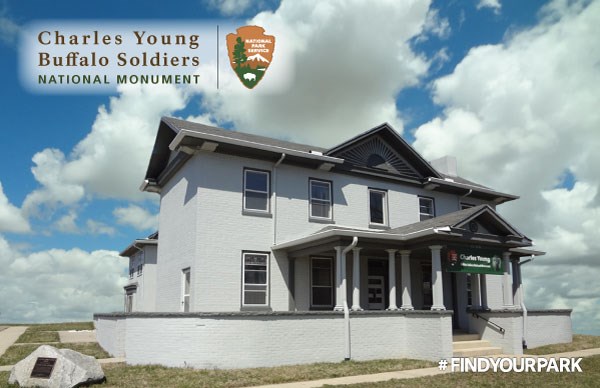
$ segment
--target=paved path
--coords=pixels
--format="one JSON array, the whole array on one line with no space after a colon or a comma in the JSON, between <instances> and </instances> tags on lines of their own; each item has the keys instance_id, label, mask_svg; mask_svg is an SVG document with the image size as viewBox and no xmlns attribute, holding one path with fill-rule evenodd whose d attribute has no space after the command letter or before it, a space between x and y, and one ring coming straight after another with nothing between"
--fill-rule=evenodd
<instances>
[{"instance_id":1,"label":"paved path","mask_svg":"<svg viewBox=\"0 0 600 388\"><path fill-rule=\"evenodd\" d=\"M4 330L0 331L0 356L2 356L9 347L13 345L18 338L23 334L28 327L26 326L12 326L14 327L9 327Z\"/></svg>"},{"instance_id":2,"label":"paved path","mask_svg":"<svg viewBox=\"0 0 600 388\"><path fill-rule=\"evenodd\" d=\"M256 386L252 388L273 388L277 387L286 388L306 388L321 387L324 385L344 385L362 383L369 383L385 381L393 379L407 379L420 377L433 376L446 373L451 373L449 368L445 371L440 371L437 366L432 368L425 368L401 371L380 373L365 375L350 376L335 378L279 384ZM553 354L533 356L523 355L526 357L542 357L546 358L565 357L586 357L596 355L600 355L600 348ZM515 357L515 355L503 355L500 357Z\"/></svg>"},{"instance_id":3,"label":"paved path","mask_svg":"<svg viewBox=\"0 0 600 388\"><path fill-rule=\"evenodd\" d=\"M80 343L97 342L95 330L87 330L77 331L71 330L73 331L58 331L61 344L62 343Z\"/></svg>"}]
</instances>

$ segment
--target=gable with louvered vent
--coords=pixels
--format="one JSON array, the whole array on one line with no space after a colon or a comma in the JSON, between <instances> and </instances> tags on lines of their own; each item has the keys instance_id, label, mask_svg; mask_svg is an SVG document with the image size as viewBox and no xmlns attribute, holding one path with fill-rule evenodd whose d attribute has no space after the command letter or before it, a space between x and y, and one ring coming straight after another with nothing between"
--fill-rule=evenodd
<instances>
[{"instance_id":1,"label":"gable with louvered vent","mask_svg":"<svg viewBox=\"0 0 600 388\"><path fill-rule=\"evenodd\" d=\"M415 169L386 142L378 136L374 136L364 140L356 145L340 153L339 157L343 158L346 162L354 167L362 168L385 173L397 175L412 179L421 179L422 177Z\"/></svg>"}]
</instances>

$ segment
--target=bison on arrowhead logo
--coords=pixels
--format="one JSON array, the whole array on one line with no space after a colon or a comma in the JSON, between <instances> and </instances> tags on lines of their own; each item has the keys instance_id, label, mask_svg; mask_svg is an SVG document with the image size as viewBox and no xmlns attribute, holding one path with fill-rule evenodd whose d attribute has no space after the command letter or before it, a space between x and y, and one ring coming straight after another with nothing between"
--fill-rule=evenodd
<instances>
[{"instance_id":1,"label":"bison on arrowhead logo","mask_svg":"<svg viewBox=\"0 0 600 388\"><path fill-rule=\"evenodd\" d=\"M229 58L231 66L244 86L250 89L254 88L264 76L272 60L275 44L275 36L265 35L263 28L258 26L245 26L237 29L237 34L228 34L226 38Z\"/></svg>"}]
</instances>

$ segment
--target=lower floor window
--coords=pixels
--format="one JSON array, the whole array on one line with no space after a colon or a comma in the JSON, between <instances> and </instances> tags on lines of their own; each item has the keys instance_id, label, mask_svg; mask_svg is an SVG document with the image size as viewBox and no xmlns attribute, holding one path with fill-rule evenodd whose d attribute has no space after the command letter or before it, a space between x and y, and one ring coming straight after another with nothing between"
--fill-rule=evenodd
<instances>
[{"instance_id":1,"label":"lower floor window","mask_svg":"<svg viewBox=\"0 0 600 388\"><path fill-rule=\"evenodd\" d=\"M332 258L311 258L311 306L317 308L333 307L333 283Z\"/></svg>"},{"instance_id":2,"label":"lower floor window","mask_svg":"<svg viewBox=\"0 0 600 388\"><path fill-rule=\"evenodd\" d=\"M243 255L243 280L242 305L247 306L268 306L268 254L260 253L245 252Z\"/></svg>"},{"instance_id":3,"label":"lower floor window","mask_svg":"<svg viewBox=\"0 0 600 388\"><path fill-rule=\"evenodd\" d=\"M131 312L133 312L133 304L134 292L127 292L125 296L125 311L126 313Z\"/></svg>"}]
</instances>

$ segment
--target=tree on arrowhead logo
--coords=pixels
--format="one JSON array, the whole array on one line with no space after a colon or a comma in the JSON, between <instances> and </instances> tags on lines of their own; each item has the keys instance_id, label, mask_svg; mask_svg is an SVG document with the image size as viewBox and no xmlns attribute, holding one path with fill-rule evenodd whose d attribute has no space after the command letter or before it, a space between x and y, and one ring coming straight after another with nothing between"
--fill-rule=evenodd
<instances>
[{"instance_id":1,"label":"tree on arrowhead logo","mask_svg":"<svg viewBox=\"0 0 600 388\"><path fill-rule=\"evenodd\" d=\"M265 35L264 28L257 26L245 26L237 29L236 34L228 34L226 38L229 58L232 68L244 86L250 89L254 88L264 76L271 63L273 56L275 44L275 36Z\"/></svg>"}]
</instances>

